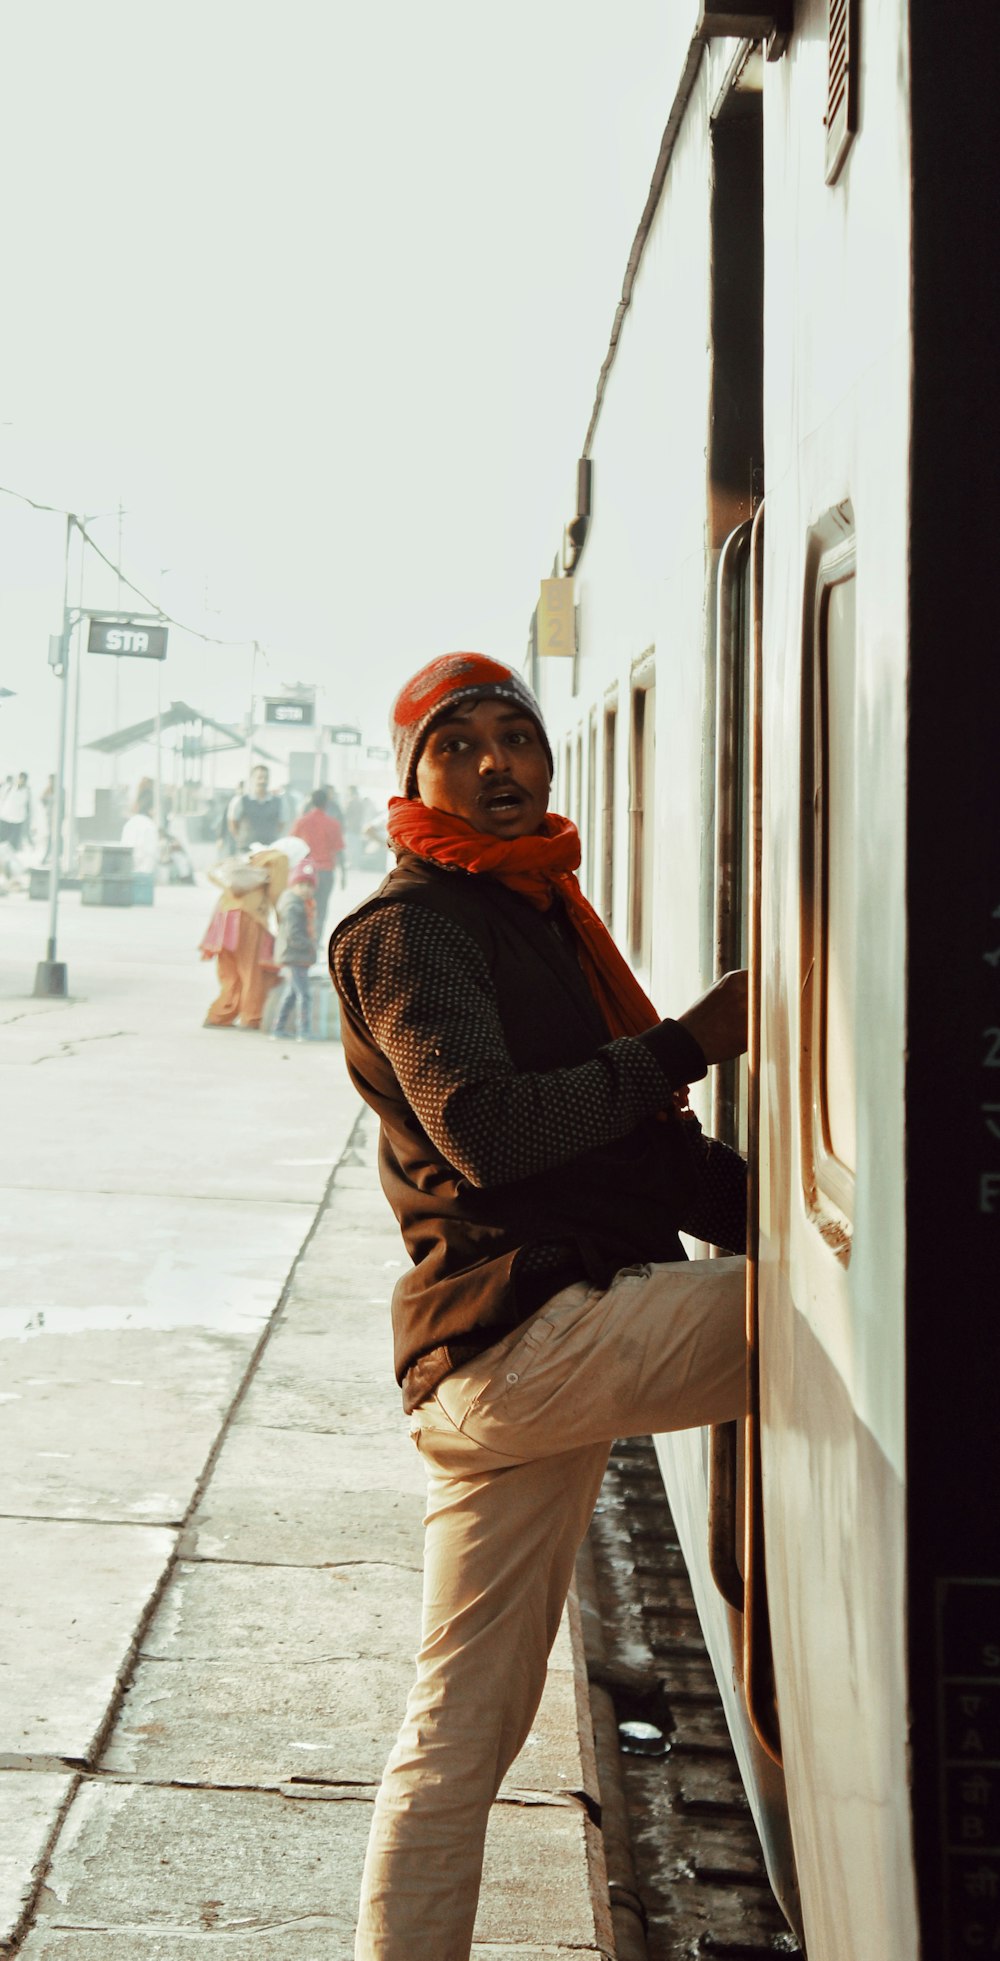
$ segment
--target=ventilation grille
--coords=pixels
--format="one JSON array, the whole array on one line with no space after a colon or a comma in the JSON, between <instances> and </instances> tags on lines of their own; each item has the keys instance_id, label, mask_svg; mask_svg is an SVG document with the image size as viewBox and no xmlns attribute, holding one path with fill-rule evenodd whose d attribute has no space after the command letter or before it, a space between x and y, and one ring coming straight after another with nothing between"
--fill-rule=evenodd
<instances>
[{"instance_id":1,"label":"ventilation grille","mask_svg":"<svg viewBox=\"0 0 1000 1961\"><path fill-rule=\"evenodd\" d=\"M857 105L858 30L857 25L858 0L829 0L828 80L826 126L826 182L831 185L838 177L858 126Z\"/></svg>"}]
</instances>

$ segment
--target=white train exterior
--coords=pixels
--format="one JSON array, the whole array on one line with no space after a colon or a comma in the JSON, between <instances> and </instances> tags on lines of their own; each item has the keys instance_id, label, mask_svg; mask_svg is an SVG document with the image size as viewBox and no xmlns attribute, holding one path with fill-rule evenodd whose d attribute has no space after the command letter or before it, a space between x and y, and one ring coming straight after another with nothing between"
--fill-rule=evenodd
<instances>
[{"instance_id":1,"label":"white train exterior","mask_svg":"<svg viewBox=\"0 0 1000 1961\"><path fill-rule=\"evenodd\" d=\"M752 1163L750 1322L758 1371L755 1412L738 1444L734 1520L726 1513L733 1438L698 1433L658 1440L658 1450L775 1888L814 1961L951 1961L1000 1951L1000 1540L996 1395L1000 1299L1000 865L996 749L1000 712L994 608L998 366L996 290L997 22L984 4L943 10L920 0L795 0L794 13L675 0L690 17L664 97L665 137L587 436L577 509L554 570L574 582L576 654L549 659L537 625L530 663L557 752L557 804L580 823L586 887L665 1013L678 1013L750 945L757 1028L748 1077L694 1094L703 1121L741 1133Z\"/></svg>"}]
</instances>

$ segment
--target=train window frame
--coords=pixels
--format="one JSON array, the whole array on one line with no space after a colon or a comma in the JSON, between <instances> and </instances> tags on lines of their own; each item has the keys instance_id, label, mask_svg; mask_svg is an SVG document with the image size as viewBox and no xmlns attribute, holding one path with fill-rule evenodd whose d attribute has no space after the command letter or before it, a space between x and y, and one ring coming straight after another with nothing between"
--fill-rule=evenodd
<instances>
[{"instance_id":1,"label":"train window frame","mask_svg":"<svg viewBox=\"0 0 1000 1961\"><path fill-rule=\"evenodd\" d=\"M647 878L655 837L655 701L656 683L655 660L648 650L634 666L630 679L629 775L628 947L631 960L643 973L649 970L652 958L652 907L651 879ZM652 769L646 767L651 755Z\"/></svg>"},{"instance_id":2,"label":"train window frame","mask_svg":"<svg viewBox=\"0 0 1000 1961\"><path fill-rule=\"evenodd\" d=\"M801 766L802 815L800 884L801 904L800 980L800 1122L803 1195L807 1214L835 1255L846 1265L851 1256L857 1165L847 1163L835 1150L828 1086L828 1049L831 1023L829 973L831 901L831 784L834 774L830 750L832 708L830 614L833 593L849 584L854 584L854 625L849 683L853 765L857 719L857 548L852 507L846 502L834 507L811 531L808 543L804 619ZM856 828L852 820L846 833L856 854ZM854 882L847 887L856 896L856 857Z\"/></svg>"},{"instance_id":3,"label":"train window frame","mask_svg":"<svg viewBox=\"0 0 1000 1961\"><path fill-rule=\"evenodd\" d=\"M575 796L574 819L579 837L582 833L584 818L584 798L583 791L584 757L583 730L581 723L577 729L575 743Z\"/></svg>"},{"instance_id":4,"label":"train window frame","mask_svg":"<svg viewBox=\"0 0 1000 1961\"><path fill-rule=\"evenodd\" d=\"M604 703L602 726L602 822L600 910L602 919L609 930L613 927L615 884L614 876L615 868L616 812L615 805L617 772L616 763L618 708L617 689Z\"/></svg>"}]
</instances>

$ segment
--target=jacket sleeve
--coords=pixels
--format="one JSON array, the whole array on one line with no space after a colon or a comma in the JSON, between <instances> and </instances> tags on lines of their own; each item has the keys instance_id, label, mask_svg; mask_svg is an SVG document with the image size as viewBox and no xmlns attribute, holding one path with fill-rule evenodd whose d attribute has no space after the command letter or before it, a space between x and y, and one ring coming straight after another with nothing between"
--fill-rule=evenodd
<instances>
[{"instance_id":1,"label":"jacket sleeve","mask_svg":"<svg viewBox=\"0 0 1000 1961\"><path fill-rule=\"evenodd\" d=\"M494 985L485 956L474 940L452 921L421 907L398 903L367 914L339 935L333 951L333 977L340 992L389 1060L408 1103L433 1144L470 1183L483 1188L507 1183L570 1161L587 1150L609 1144L670 1103L673 1082L689 1081L706 1072L699 1047L678 1024L664 1023L647 1035L612 1040L585 1064L543 1072L517 1070L507 1048ZM673 1056L676 1074L671 1078L665 1066Z\"/></svg>"},{"instance_id":2,"label":"jacket sleeve","mask_svg":"<svg viewBox=\"0 0 1000 1961\"><path fill-rule=\"evenodd\" d=\"M681 1231L726 1251L743 1253L746 1249L747 1231L747 1164L740 1154L718 1140L704 1134L698 1121L692 1115L686 1119L683 1128L696 1162L695 1192L678 1223Z\"/></svg>"}]
</instances>

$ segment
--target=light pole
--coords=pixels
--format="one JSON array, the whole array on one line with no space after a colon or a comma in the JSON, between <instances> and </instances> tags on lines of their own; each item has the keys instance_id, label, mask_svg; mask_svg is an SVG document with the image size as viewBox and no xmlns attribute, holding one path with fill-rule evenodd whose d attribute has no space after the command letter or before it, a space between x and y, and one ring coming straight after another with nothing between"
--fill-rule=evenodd
<instances>
[{"instance_id":1,"label":"light pole","mask_svg":"<svg viewBox=\"0 0 1000 1961\"><path fill-rule=\"evenodd\" d=\"M50 660L59 673L60 693L57 754L53 805L54 833L50 854L49 923L46 957L37 964L33 993L36 998L65 998L68 992L66 964L57 960L57 923L60 864L62 849L64 780L70 647L72 625L68 603L69 566L71 533L78 520L69 513L66 520L62 632L50 640Z\"/></svg>"},{"instance_id":2,"label":"light pole","mask_svg":"<svg viewBox=\"0 0 1000 1961\"><path fill-rule=\"evenodd\" d=\"M111 511L84 515L80 521L81 533L81 548L79 572L77 657L73 685L73 709L70 751L71 756L66 858L66 869L71 876L75 874L77 849L77 811L78 797L80 706L83 663L82 658L83 647L82 634L86 529L88 525L103 517L114 515Z\"/></svg>"},{"instance_id":3,"label":"light pole","mask_svg":"<svg viewBox=\"0 0 1000 1961\"><path fill-rule=\"evenodd\" d=\"M250 700L247 729L247 750L245 770L246 775L245 790L249 794L250 782L250 774L253 767L255 703L255 680L257 660L261 650L259 641L253 640L252 647L250 685Z\"/></svg>"}]
</instances>

